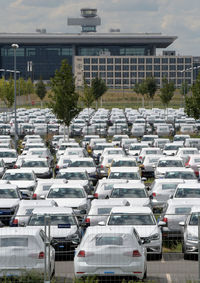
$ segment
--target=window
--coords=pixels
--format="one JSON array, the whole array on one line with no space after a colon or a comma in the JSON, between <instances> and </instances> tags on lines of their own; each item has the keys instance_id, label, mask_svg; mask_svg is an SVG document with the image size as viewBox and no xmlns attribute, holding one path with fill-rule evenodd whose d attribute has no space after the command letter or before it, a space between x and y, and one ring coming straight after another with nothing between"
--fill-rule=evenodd
<instances>
[{"instance_id":1,"label":"window","mask_svg":"<svg viewBox=\"0 0 200 283\"><path fill-rule=\"evenodd\" d=\"M183 64L184 63L184 59L182 58L177 58L177 62L179 65L179 63Z\"/></svg>"},{"instance_id":2,"label":"window","mask_svg":"<svg viewBox=\"0 0 200 283\"><path fill-rule=\"evenodd\" d=\"M121 64L121 58L115 58L115 64Z\"/></svg>"},{"instance_id":3,"label":"window","mask_svg":"<svg viewBox=\"0 0 200 283\"><path fill-rule=\"evenodd\" d=\"M99 58L99 63L101 64L105 64L106 62L105 58Z\"/></svg>"},{"instance_id":4,"label":"window","mask_svg":"<svg viewBox=\"0 0 200 283\"><path fill-rule=\"evenodd\" d=\"M92 78L94 78L98 76L98 73L96 72L92 72Z\"/></svg>"},{"instance_id":5,"label":"window","mask_svg":"<svg viewBox=\"0 0 200 283\"><path fill-rule=\"evenodd\" d=\"M144 66L145 65L139 65L138 67L138 71L139 69L140 71L145 69Z\"/></svg>"},{"instance_id":6,"label":"window","mask_svg":"<svg viewBox=\"0 0 200 283\"><path fill-rule=\"evenodd\" d=\"M90 64L90 58L84 58L84 64Z\"/></svg>"},{"instance_id":7,"label":"window","mask_svg":"<svg viewBox=\"0 0 200 283\"><path fill-rule=\"evenodd\" d=\"M185 58L185 63L187 64L191 64L191 58Z\"/></svg>"},{"instance_id":8,"label":"window","mask_svg":"<svg viewBox=\"0 0 200 283\"><path fill-rule=\"evenodd\" d=\"M137 62L137 58L131 58L131 64L136 64Z\"/></svg>"},{"instance_id":9,"label":"window","mask_svg":"<svg viewBox=\"0 0 200 283\"><path fill-rule=\"evenodd\" d=\"M169 75L171 77L176 77L176 72L170 72Z\"/></svg>"},{"instance_id":10,"label":"window","mask_svg":"<svg viewBox=\"0 0 200 283\"><path fill-rule=\"evenodd\" d=\"M146 58L146 64L152 64L152 58Z\"/></svg>"},{"instance_id":11,"label":"window","mask_svg":"<svg viewBox=\"0 0 200 283\"><path fill-rule=\"evenodd\" d=\"M107 64L113 64L113 58L107 58Z\"/></svg>"},{"instance_id":12,"label":"window","mask_svg":"<svg viewBox=\"0 0 200 283\"><path fill-rule=\"evenodd\" d=\"M176 58L170 58L169 61L170 59L170 64L175 64L176 62Z\"/></svg>"},{"instance_id":13,"label":"window","mask_svg":"<svg viewBox=\"0 0 200 283\"><path fill-rule=\"evenodd\" d=\"M160 64L160 58L154 58L154 64Z\"/></svg>"},{"instance_id":14,"label":"window","mask_svg":"<svg viewBox=\"0 0 200 283\"><path fill-rule=\"evenodd\" d=\"M129 70L129 65L123 65L123 70Z\"/></svg>"},{"instance_id":15,"label":"window","mask_svg":"<svg viewBox=\"0 0 200 283\"><path fill-rule=\"evenodd\" d=\"M121 75L121 72L115 72L115 77L119 77L120 79Z\"/></svg>"},{"instance_id":16,"label":"window","mask_svg":"<svg viewBox=\"0 0 200 283\"><path fill-rule=\"evenodd\" d=\"M113 69L113 65L108 65L107 68L108 71L112 71Z\"/></svg>"},{"instance_id":17,"label":"window","mask_svg":"<svg viewBox=\"0 0 200 283\"><path fill-rule=\"evenodd\" d=\"M129 64L129 58L123 58L123 64Z\"/></svg>"},{"instance_id":18,"label":"window","mask_svg":"<svg viewBox=\"0 0 200 283\"><path fill-rule=\"evenodd\" d=\"M0 238L0 246L3 247L28 247L28 238L24 238L22 237L18 238L13 236L13 238L7 238L9 237L4 238Z\"/></svg>"},{"instance_id":19,"label":"window","mask_svg":"<svg viewBox=\"0 0 200 283\"><path fill-rule=\"evenodd\" d=\"M106 77L106 72L100 72L99 75L100 73L100 77Z\"/></svg>"},{"instance_id":20,"label":"window","mask_svg":"<svg viewBox=\"0 0 200 283\"><path fill-rule=\"evenodd\" d=\"M152 65L146 65L146 70L151 71L152 69Z\"/></svg>"},{"instance_id":21,"label":"window","mask_svg":"<svg viewBox=\"0 0 200 283\"><path fill-rule=\"evenodd\" d=\"M143 72L138 72L138 76L140 77L144 77L145 75L145 73Z\"/></svg>"},{"instance_id":22,"label":"window","mask_svg":"<svg viewBox=\"0 0 200 283\"><path fill-rule=\"evenodd\" d=\"M154 70L159 71L160 71L160 65L154 65Z\"/></svg>"},{"instance_id":23,"label":"window","mask_svg":"<svg viewBox=\"0 0 200 283\"><path fill-rule=\"evenodd\" d=\"M84 65L84 70L90 70L90 65Z\"/></svg>"},{"instance_id":24,"label":"window","mask_svg":"<svg viewBox=\"0 0 200 283\"><path fill-rule=\"evenodd\" d=\"M113 72L108 72L107 75L107 77L111 78L112 76L113 78Z\"/></svg>"},{"instance_id":25,"label":"window","mask_svg":"<svg viewBox=\"0 0 200 283\"><path fill-rule=\"evenodd\" d=\"M90 77L90 72L84 72L84 77L86 78Z\"/></svg>"},{"instance_id":26,"label":"window","mask_svg":"<svg viewBox=\"0 0 200 283\"><path fill-rule=\"evenodd\" d=\"M138 64L144 64L144 58L138 58Z\"/></svg>"},{"instance_id":27,"label":"window","mask_svg":"<svg viewBox=\"0 0 200 283\"><path fill-rule=\"evenodd\" d=\"M137 65L131 65L130 68L132 70L137 70Z\"/></svg>"},{"instance_id":28,"label":"window","mask_svg":"<svg viewBox=\"0 0 200 283\"><path fill-rule=\"evenodd\" d=\"M94 71L98 71L98 65L92 65L92 70Z\"/></svg>"},{"instance_id":29,"label":"window","mask_svg":"<svg viewBox=\"0 0 200 283\"><path fill-rule=\"evenodd\" d=\"M98 64L98 59L96 58L92 58L92 64Z\"/></svg>"},{"instance_id":30,"label":"window","mask_svg":"<svg viewBox=\"0 0 200 283\"><path fill-rule=\"evenodd\" d=\"M115 82L115 84L120 84L121 86L121 79L116 79Z\"/></svg>"},{"instance_id":31,"label":"window","mask_svg":"<svg viewBox=\"0 0 200 283\"><path fill-rule=\"evenodd\" d=\"M131 77L137 77L137 72L132 72L130 73Z\"/></svg>"},{"instance_id":32,"label":"window","mask_svg":"<svg viewBox=\"0 0 200 283\"><path fill-rule=\"evenodd\" d=\"M162 65L162 70L168 70L168 65Z\"/></svg>"},{"instance_id":33,"label":"window","mask_svg":"<svg viewBox=\"0 0 200 283\"><path fill-rule=\"evenodd\" d=\"M146 72L146 77L152 77L152 72Z\"/></svg>"},{"instance_id":34,"label":"window","mask_svg":"<svg viewBox=\"0 0 200 283\"><path fill-rule=\"evenodd\" d=\"M109 85L113 85L113 79L107 79L107 84Z\"/></svg>"},{"instance_id":35,"label":"window","mask_svg":"<svg viewBox=\"0 0 200 283\"><path fill-rule=\"evenodd\" d=\"M104 65L100 65L99 68L100 71L105 71L106 70L106 66Z\"/></svg>"},{"instance_id":36,"label":"window","mask_svg":"<svg viewBox=\"0 0 200 283\"><path fill-rule=\"evenodd\" d=\"M162 58L162 64L168 64L168 58Z\"/></svg>"},{"instance_id":37,"label":"window","mask_svg":"<svg viewBox=\"0 0 200 283\"><path fill-rule=\"evenodd\" d=\"M171 70L176 70L176 65L170 65L169 68Z\"/></svg>"},{"instance_id":38,"label":"window","mask_svg":"<svg viewBox=\"0 0 200 283\"><path fill-rule=\"evenodd\" d=\"M121 65L115 65L115 70L117 71L121 71Z\"/></svg>"},{"instance_id":39,"label":"window","mask_svg":"<svg viewBox=\"0 0 200 283\"><path fill-rule=\"evenodd\" d=\"M101 236L96 236L96 246L112 245L122 246L123 244L123 237L117 236L107 236L99 235Z\"/></svg>"}]
</instances>

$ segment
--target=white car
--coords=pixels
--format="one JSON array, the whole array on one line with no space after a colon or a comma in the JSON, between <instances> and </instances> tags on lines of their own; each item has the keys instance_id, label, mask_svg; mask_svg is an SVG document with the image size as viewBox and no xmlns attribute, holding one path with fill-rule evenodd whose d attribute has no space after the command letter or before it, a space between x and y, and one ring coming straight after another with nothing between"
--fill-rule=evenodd
<instances>
[{"instance_id":1,"label":"white car","mask_svg":"<svg viewBox=\"0 0 200 283\"><path fill-rule=\"evenodd\" d=\"M17 153L15 149L0 148L0 159L3 159L6 168L13 168L14 165L17 159Z\"/></svg>"},{"instance_id":2,"label":"white car","mask_svg":"<svg viewBox=\"0 0 200 283\"><path fill-rule=\"evenodd\" d=\"M138 279L142 279L146 278L147 273L146 250L135 228L131 227L112 227L108 226L102 227L94 226L96 227L88 227L81 243L76 250L74 261L74 270L76 278L91 276L128 276L135 277Z\"/></svg>"},{"instance_id":3,"label":"white car","mask_svg":"<svg viewBox=\"0 0 200 283\"><path fill-rule=\"evenodd\" d=\"M34 271L38 273L44 273L45 265L45 256L44 252L45 240L45 235L42 229L38 229L34 230L30 228L18 227L11 227L7 228L1 228L0 239L0 267L1 265L0 273L0 277L9 276L20 276L28 272L32 272ZM55 271L55 252L54 248L50 245L50 275L52 276Z\"/></svg>"},{"instance_id":4,"label":"white car","mask_svg":"<svg viewBox=\"0 0 200 283\"><path fill-rule=\"evenodd\" d=\"M159 159L157 165L155 169L155 178L163 178L165 175L166 170L170 168L176 168L174 169L180 168L184 168L184 163L182 158L177 156L164 156Z\"/></svg>"},{"instance_id":5,"label":"white car","mask_svg":"<svg viewBox=\"0 0 200 283\"><path fill-rule=\"evenodd\" d=\"M76 214L81 215L81 214L85 214L87 213L90 206L90 200L86 193L84 188L77 182L77 184L71 183L70 181L66 184L56 184L52 185L52 186L46 197L47 200L54 200L59 205L57 206L68 207L72 207Z\"/></svg>"},{"instance_id":6,"label":"white car","mask_svg":"<svg viewBox=\"0 0 200 283\"><path fill-rule=\"evenodd\" d=\"M29 169L22 168L19 169L7 169L2 178L2 180L10 181L9 182L9 183L17 185L20 190L22 194L22 196L28 196L30 199L35 189L37 181L36 182L36 177L33 171Z\"/></svg>"},{"instance_id":7,"label":"white car","mask_svg":"<svg viewBox=\"0 0 200 283\"><path fill-rule=\"evenodd\" d=\"M120 200L126 199L130 204L130 206L150 206L150 199L143 183L137 183L131 182L133 183L121 184L115 184L110 194L110 197L108 194L107 198L114 199L122 199Z\"/></svg>"},{"instance_id":8,"label":"white car","mask_svg":"<svg viewBox=\"0 0 200 283\"><path fill-rule=\"evenodd\" d=\"M107 219L106 225L111 226L116 226L120 227L133 226L137 231L141 239L148 240L150 241L144 245L147 247L147 254L149 254L152 258L157 259L162 259L162 235L161 230L157 223L152 211L149 207L133 207L129 206L127 207L114 207L111 211L109 216Z\"/></svg>"}]
</instances>

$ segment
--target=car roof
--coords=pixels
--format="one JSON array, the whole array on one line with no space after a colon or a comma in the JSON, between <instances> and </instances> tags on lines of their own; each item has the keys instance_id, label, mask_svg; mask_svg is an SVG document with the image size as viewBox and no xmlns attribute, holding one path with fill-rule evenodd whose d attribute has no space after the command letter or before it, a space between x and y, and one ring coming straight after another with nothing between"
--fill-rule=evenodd
<instances>
[{"instance_id":1,"label":"car roof","mask_svg":"<svg viewBox=\"0 0 200 283\"><path fill-rule=\"evenodd\" d=\"M118 184L114 184L113 189L120 188L124 188L128 189L135 188L141 189L145 188L145 185L142 183L133 182L133 183Z\"/></svg>"},{"instance_id":2,"label":"car roof","mask_svg":"<svg viewBox=\"0 0 200 283\"><path fill-rule=\"evenodd\" d=\"M51 189L58 188L72 188L72 185L74 189L77 188L83 189L83 187L84 186L80 185L80 181L78 180L74 180L77 181L76 187L75 188L74 182L70 182L70 181L66 183L60 184L53 184L51 187Z\"/></svg>"},{"instance_id":3,"label":"car roof","mask_svg":"<svg viewBox=\"0 0 200 283\"><path fill-rule=\"evenodd\" d=\"M138 172L139 170L139 168L137 167L111 167L110 169L111 171L109 172Z\"/></svg>"},{"instance_id":4,"label":"car roof","mask_svg":"<svg viewBox=\"0 0 200 283\"><path fill-rule=\"evenodd\" d=\"M18 188L17 185L7 183L5 184L0 184L0 190L3 189L17 189Z\"/></svg>"},{"instance_id":5,"label":"car roof","mask_svg":"<svg viewBox=\"0 0 200 283\"><path fill-rule=\"evenodd\" d=\"M192 183L191 184L189 183L182 183L184 184L180 184L177 186L177 190L179 188L187 188L191 189L189 188L194 189L200 189L200 184L198 183L194 183L196 184Z\"/></svg>"},{"instance_id":6,"label":"car roof","mask_svg":"<svg viewBox=\"0 0 200 283\"><path fill-rule=\"evenodd\" d=\"M154 184L158 184L169 183L183 183L186 182L182 179L174 178L170 179L172 178L168 179L165 179L164 178L160 179L156 179L154 180Z\"/></svg>"},{"instance_id":7,"label":"car roof","mask_svg":"<svg viewBox=\"0 0 200 283\"><path fill-rule=\"evenodd\" d=\"M38 208L34 208L34 211L33 209L32 214L43 214L41 215L48 214L72 214L73 212L72 208L68 207L36 207Z\"/></svg>"},{"instance_id":8,"label":"car roof","mask_svg":"<svg viewBox=\"0 0 200 283\"><path fill-rule=\"evenodd\" d=\"M162 160L178 160L183 161L183 159L181 157L177 156L162 156L159 160L159 161Z\"/></svg>"},{"instance_id":9,"label":"car roof","mask_svg":"<svg viewBox=\"0 0 200 283\"><path fill-rule=\"evenodd\" d=\"M18 168L16 169L7 169L5 173L12 173L10 174L21 173L19 172L24 173L33 173L33 170L25 168Z\"/></svg>"},{"instance_id":10,"label":"car roof","mask_svg":"<svg viewBox=\"0 0 200 283\"><path fill-rule=\"evenodd\" d=\"M42 206L40 207L45 206L52 206L57 202L55 202L51 200L21 200L20 203L20 207L31 207Z\"/></svg>"},{"instance_id":11,"label":"car roof","mask_svg":"<svg viewBox=\"0 0 200 283\"><path fill-rule=\"evenodd\" d=\"M191 213L196 212L200 212L200 206L193 206L191 209Z\"/></svg>"},{"instance_id":12,"label":"car roof","mask_svg":"<svg viewBox=\"0 0 200 283\"><path fill-rule=\"evenodd\" d=\"M1 232L0 237L5 236L13 236L15 235L27 237L25 236L35 236L39 235L39 234L42 229L38 228L34 229L30 228L28 226L26 227L6 227L1 228Z\"/></svg>"},{"instance_id":13,"label":"car roof","mask_svg":"<svg viewBox=\"0 0 200 283\"><path fill-rule=\"evenodd\" d=\"M131 213L146 213L150 214L150 213L152 214L153 213L151 209L149 207L139 206L137 207L136 205L135 207L129 206L122 206L120 207L116 207L112 208L111 213L128 213L126 214Z\"/></svg>"},{"instance_id":14,"label":"car roof","mask_svg":"<svg viewBox=\"0 0 200 283\"><path fill-rule=\"evenodd\" d=\"M115 205L123 205L121 206L125 205L124 206L129 204L127 200L125 199L121 200L123 199L105 199L107 200L103 199L94 199L93 201L92 199L91 206L94 207L102 206L105 207Z\"/></svg>"},{"instance_id":15,"label":"car roof","mask_svg":"<svg viewBox=\"0 0 200 283\"><path fill-rule=\"evenodd\" d=\"M130 226L122 226L124 227L116 226L88 226L86 232L88 234L107 234L114 233L120 234L118 233L127 234L133 234L133 230L134 228Z\"/></svg>"}]
</instances>

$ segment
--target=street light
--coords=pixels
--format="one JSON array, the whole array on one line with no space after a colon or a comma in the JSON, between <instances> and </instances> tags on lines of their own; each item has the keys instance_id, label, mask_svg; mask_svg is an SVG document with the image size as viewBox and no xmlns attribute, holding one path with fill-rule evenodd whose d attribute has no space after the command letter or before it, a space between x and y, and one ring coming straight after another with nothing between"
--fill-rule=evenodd
<instances>
[{"instance_id":1,"label":"street light","mask_svg":"<svg viewBox=\"0 0 200 283\"><path fill-rule=\"evenodd\" d=\"M13 48L14 52L14 108L15 124L15 148L17 151L17 122L16 107L16 51L18 47L19 49L19 45L17 44L12 44L11 47Z\"/></svg>"}]
</instances>

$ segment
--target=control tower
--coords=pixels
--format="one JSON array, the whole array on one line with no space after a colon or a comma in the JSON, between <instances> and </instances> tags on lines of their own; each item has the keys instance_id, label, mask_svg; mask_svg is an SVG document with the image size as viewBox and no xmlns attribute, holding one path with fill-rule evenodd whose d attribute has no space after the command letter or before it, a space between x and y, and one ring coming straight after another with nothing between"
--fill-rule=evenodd
<instances>
[{"instance_id":1,"label":"control tower","mask_svg":"<svg viewBox=\"0 0 200 283\"><path fill-rule=\"evenodd\" d=\"M82 18L68 18L68 25L77 25L82 27L82 32L96 32L96 27L97 25L101 25L101 20L97 15L97 9L86 8L82 8L84 9L81 9L81 14Z\"/></svg>"}]
</instances>

